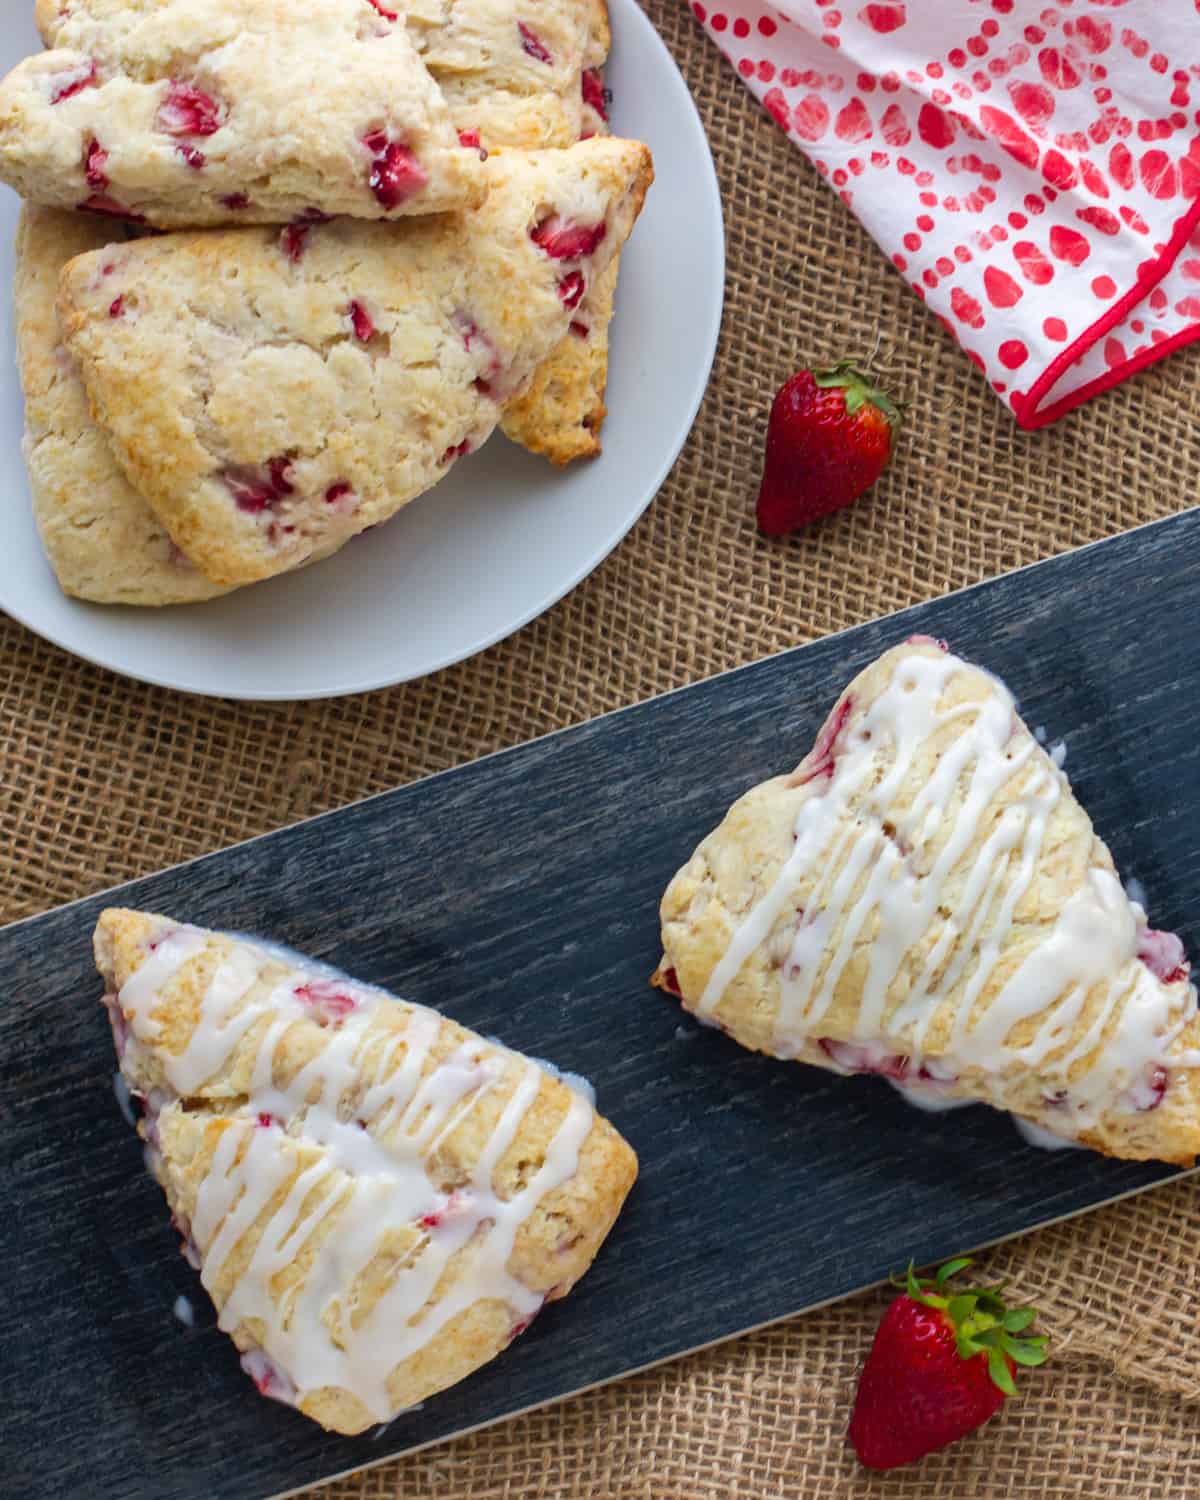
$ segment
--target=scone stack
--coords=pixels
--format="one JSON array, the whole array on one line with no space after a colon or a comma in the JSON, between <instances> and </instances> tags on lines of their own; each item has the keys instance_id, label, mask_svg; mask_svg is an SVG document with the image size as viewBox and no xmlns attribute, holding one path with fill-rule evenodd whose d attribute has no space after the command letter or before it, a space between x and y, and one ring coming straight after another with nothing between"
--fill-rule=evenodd
<instances>
[{"instance_id":1,"label":"scone stack","mask_svg":"<svg viewBox=\"0 0 1200 1500\"><path fill-rule=\"evenodd\" d=\"M47 51L20 64L0 86L0 176L25 197L17 254L18 345L27 416L26 454L39 531L63 591L91 602L154 605L194 602L319 561L423 494L502 425L510 437L559 464L598 452L617 261L653 176L647 147L609 136L601 70L610 43L604 0L556 0L527 15L511 1L310 0L302 9L268 0L39 0L36 17Z\"/></svg>"}]
</instances>

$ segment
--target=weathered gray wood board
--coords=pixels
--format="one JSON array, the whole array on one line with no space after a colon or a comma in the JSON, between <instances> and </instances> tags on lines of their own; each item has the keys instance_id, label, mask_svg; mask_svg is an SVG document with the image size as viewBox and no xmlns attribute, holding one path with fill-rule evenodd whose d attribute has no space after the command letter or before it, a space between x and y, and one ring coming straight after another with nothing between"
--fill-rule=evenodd
<instances>
[{"instance_id":1,"label":"weathered gray wood board","mask_svg":"<svg viewBox=\"0 0 1200 1500\"><path fill-rule=\"evenodd\" d=\"M1024 1147L1005 1118L982 1107L940 1117L914 1112L881 1080L847 1080L758 1058L694 1024L645 983L658 958L656 906L669 876L742 789L798 761L843 683L879 651L917 631L938 635L1008 679L1030 722L1067 741L1069 775L1124 869L1145 884L1156 924L1200 941L1200 563L1200 511L1191 513L748 668L0 931L0 1152L5 1198L0 1224L0 1493L212 1500L274 1494L489 1421L878 1281L911 1258L924 1263L1154 1184L1170 1171ZM640 1151L643 1173L620 1224L587 1279L490 1368L399 1421L376 1441L335 1439L254 1393L186 1263L112 1095L113 1054L89 950L97 911L114 901L274 937L594 1079L602 1106ZM195 1302L198 1324L187 1330L171 1314L178 1294Z\"/></svg>"}]
</instances>

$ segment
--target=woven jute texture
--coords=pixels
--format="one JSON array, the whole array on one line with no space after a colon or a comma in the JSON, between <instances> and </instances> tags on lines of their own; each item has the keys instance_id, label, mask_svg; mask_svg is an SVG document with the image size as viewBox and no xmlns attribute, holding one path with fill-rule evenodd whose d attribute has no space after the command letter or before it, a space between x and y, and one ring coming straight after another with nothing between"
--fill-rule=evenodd
<instances>
[{"instance_id":1,"label":"woven jute texture","mask_svg":"<svg viewBox=\"0 0 1200 1500\"><path fill-rule=\"evenodd\" d=\"M640 525L597 572L545 618L479 658L416 684L342 702L256 707L186 698L122 681L39 642L11 621L0 621L3 775L0 779L0 879L10 920L1181 509L1195 501L1200 398L1197 356L1182 353L1043 434L1025 437L960 352L744 90L677 0L650 0L650 12L689 81L707 128L724 192L729 264L725 325L706 403L673 473ZM1186 1181L991 1252L984 1267L1042 1305L1056 1353L983 1435L886 1482L857 1471L842 1442L854 1377L884 1298L874 1293L327 1488L330 1499L722 1500L726 1497L1114 1497L1200 1495L1200 1247L1194 1184ZM766 409L776 385L799 364L854 352L866 357L910 405L899 457L869 500L788 542L758 539L752 513ZM659 247L664 276L688 244Z\"/></svg>"}]
</instances>

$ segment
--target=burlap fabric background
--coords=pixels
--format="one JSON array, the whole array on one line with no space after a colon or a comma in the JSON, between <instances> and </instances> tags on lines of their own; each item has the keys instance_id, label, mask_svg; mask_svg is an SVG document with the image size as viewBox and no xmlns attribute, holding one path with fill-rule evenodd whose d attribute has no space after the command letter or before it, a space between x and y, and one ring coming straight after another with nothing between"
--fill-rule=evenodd
<instances>
[{"instance_id":1,"label":"burlap fabric background","mask_svg":"<svg viewBox=\"0 0 1200 1500\"><path fill-rule=\"evenodd\" d=\"M707 125L725 196L729 267L726 319L710 390L693 434L656 503L615 555L548 616L480 658L420 683L348 701L272 707L208 702L141 687L82 664L0 620L4 738L0 814L4 916L10 920L1152 519L1194 503L1200 402L1197 355L1182 353L1040 436L1022 436L972 367L752 100L676 0L651 0L650 11L689 81ZM884 1298L873 1294L333 1486L328 1499L718 1500L722 1497L1126 1497L1200 1494L1200 1404L1196 1188L1187 1181L993 1252L986 1266L1041 1302L1056 1354L983 1436L886 1482L858 1471L841 1443L854 1376ZM898 459L869 501L783 545L758 539L752 516L766 407L778 383L799 363L848 353L864 352L910 404L910 424ZM661 246L664 267L688 246Z\"/></svg>"}]
</instances>

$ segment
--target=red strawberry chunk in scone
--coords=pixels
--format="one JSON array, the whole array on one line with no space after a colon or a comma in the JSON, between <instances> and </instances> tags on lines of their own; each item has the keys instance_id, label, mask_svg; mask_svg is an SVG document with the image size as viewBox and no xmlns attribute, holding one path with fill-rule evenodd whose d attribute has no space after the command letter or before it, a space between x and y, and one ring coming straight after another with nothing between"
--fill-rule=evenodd
<instances>
[{"instance_id":1,"label":"red strawberry chunk in scone","mask_svg":"<svg viewBox=\"0 0 1200 1500\"><path fill-rule=\"evenodd\" d=\"M546 64L553 64L553 56L535 32L525 22L519 22L518 27L523 51L534 60Z\"/></svg>"},{"instance_id":2,"label":"red strawberry chunk in scone","mask_svg":"<svg viewBox=\"0 0 1200 1500\"><path fill-rule=\"evenodd\" d=\"M604 87L599 72L594 69L586 69L582 75L582 94L585 104L595 111L602 120L608 121L607 104Z\"/></svg>"},{"instance_id":3,"label":"red strawberry chunk in scone","mask_svg":"<svg viewBox=\"0 0 1200 1500\"><path fill-rule=\"evenodd\" d=\"M110 185L106 170L109 155L93 137L88 144L85 155L85 174L88 185L97 189L103 189Z\"/></svg>"},{"instance_id":4,"label":"red strawberry chunk in scone","mask_svg":"<svg viewBox=\"0 0 1200 1500\"><path fill-rule=\"evenodd\" d=\"M469 1190L456 1188L440 1201L437 1206L420 1218L418 1222L421 1228L428 1230L435 1230L462 1217L470 1211L471 1197Z\"/></svg>"},{"instance_id":5,"label":"red strawberry chunk in scone","mask_svg":"<svg viewBox=\"0 0 1200 1500\"><path fill-rule=\"evenodd\" d=\"M98 86L99 81L95 62L90 60L87 64L66 71L53 77L49 103L54 105L76 96L86 88Z\"/></svg>"},{"instance_id":6,"label":"red strawberry chunk in scone","mask_svg":"<svg viewBox=\"0 0 1200 1500\"><path fill-rule=\"evenodd\" d=\"M553 215L538 223L529 233L533 241L553 259L577 259L593 254L606 236L607 226L604 221L591 225L582 225Z\"/></svg>"},{"instance_id":7,"label":"red strawberry chunk in scone","mask_svg":"<svg viewBox=\"0 0 1200 1500\"><path fill-rule=\"evenodd\" d=\"M841 702L822 728L812 750L802 763L796 774L796 784L803 785L823 777L832 777L834 773L837 742L846 724L852 709L852 700L848 697Z\"/></svg>"},{"instance_id":8,"label":"red strawberry chunk in scone","mask_svg":"<svg viewBox=\"0 0 1200 1500\"><path fill-rule=\"evenodd\" d=\"M355 300L350 303L349 314L355 336L361 343L368 343L375 334L376 330L373 321L362 302Z\"/></svg>"},{"instance_id":9,"label":"red strawberry chunk in scone","mask_svg":"<svg viewBox=\"0 0 1200 1500\"><path fill-rule=\"evenodd\" d=\"M182 143L176 146L176 152L191 169L198 170L204 168L207 162L206 156L196 148L190 145Z\"/></svg>"},{"instance_id":10,"label":"red strawberry chunk in scone","mask_svg":"<svg viewBox=\"0 0 1200 1500\"><path fill-rule=\"evenodd\" d=\"M529 1328L542 1309L540 1305L534 1312L520 1319L513 1324L509 1334L509 1342L511 1343Z\"/></svg>"},{"instance_id":11,"label":"red strawberry chunk in scone","mask_svg":"<svg viewBox=\"0 0 1200 1500\"><path fill-rule=\"evenodd\" d=\"M558 291L563 305L572 310L577 307L586 290L586 283L583 274L579 271L572 271L560 281Z\"/></svg>"},{"instance_id":12,"label":"red strawberry chunk in scone","mask_svg":"<svg viewBox=\"0 0 1200 1500\"><path fill-rule=\"evenodd\" d=\"M358 1002L345 986L329 980L311 980L295 989L294 994L320 1026L335 1028L358 1007Z\"/></svg>"},{"instance_id":13,"label":"red strawberry chunk in scone","mask_svg":"<svg viewBox=\"0 0 1200 1500\"><path fill-rule=\"evenodd\" d=\"M385 209L392 209L425 187L430 178L411 148L400 143L388 140L386 132L377 129L363 138L363 144L374 157L369 176L369 185L376 198Z\"/></svg>"},{"instance_id":14,"label":"red strawberry chunk in scone","mask_svg":"<svg viewBox=\"0 0 1200 1500\"><path fill-rule=\"evenodd\" d=\"M281 234L280 246L288 260L297 265L302 260L313 225L309 223L296 223L285 227Z\"/></svg>"},{"instance_id":15,"label":"red strawberry chunk in scone","mask_svg":"<svg viewBox=\"0 0 1200 1500\"><path fill-rule=\"evenodd\" d=\"M1145 928L1138 935L1137 956L1159 980L1165 983L1173 983L1187 979L1190 969L1183 943L1176 934Z\"/></svg>"},{"instance_id":16,"label":"red strawberry chunk in scone","mask_svg":"<svg viewBox=\"0 0 1200 1500\"><path fill-rule=\"evenodd\" d=\"M956 1074L934 1061L922 1062L914 1072L911 1057L889 1053L884 1045L878 1042L843 1042L828 1038L819 1039L818 1045L836 1065L849 1073L881 1076L898 1083L948 1084L956 1081Z\"/></svg>"},{"instance_id":17,"label":"red strawberry chunk in scone","mask_svg":"<svg viewBox=\"0 0 1200 1500\"><path fill-rule=\"evenodd\" d=\"M862 1044L836 1041L832 1039L820 1039L819 1045L835 1064L849 1072L863 1074L873 1074L900 1081L907 1077L909 1069L909 1058L902 1056L889 1054L878 1044Z\"/></svg>"},{"instance_id":18,"label":"red strawberry chunk in scone","mask_svg":"<svg viewBox=\"0 0 1200 1500\"><path fill-rule=\"evenodd\" d=\"M177 80L170 80L167 85L165 95L156 117L157 127L164 132L176 136L212 136L222 127L221 109L214 99L196 86Z\"/></svg>"},{"instance_id":19,"label":"red strawberry chunk in scone","mask_svg":"<svg viewBox=\"0 0 1200 1500\"><path fill-rule=\"evenodd\" d=\"M78 205L81 211L119 218L135 223L145 223L144 216L128 208L109 196L101 194L94 194Z\"/></svg>"},{"instance_id":20,"label":"red strawberry chunk in scone","mask_svg":"<svg viewBox=\"0 0 1200 1500\"><path fill-rule=\"evenodd\" d=\"M238 509L250 514L256 514L273 507L296 491L290 480L291 464L286 457L270 460L265 471L248 466L232 466L221 473L220 478L232 495Z\"/></svg>"},{"instance_id":21,"label":"red strawberry chunk in scone","mask_svg":"<svg viewBox=\"0 0 1200 1500\"><path fill-rule=\"evenodd\" d=\"M682 1000L683 996L677 971L674 967L665 967L659 971L657 978L661 987L671 994Z\"/></svg>"}]
</instances>

